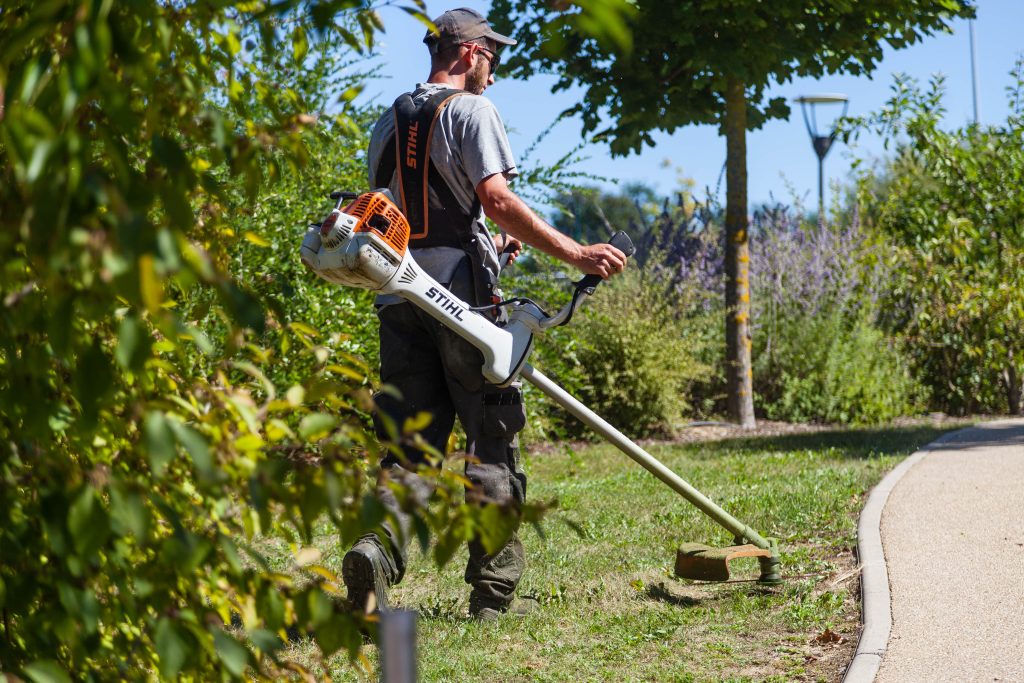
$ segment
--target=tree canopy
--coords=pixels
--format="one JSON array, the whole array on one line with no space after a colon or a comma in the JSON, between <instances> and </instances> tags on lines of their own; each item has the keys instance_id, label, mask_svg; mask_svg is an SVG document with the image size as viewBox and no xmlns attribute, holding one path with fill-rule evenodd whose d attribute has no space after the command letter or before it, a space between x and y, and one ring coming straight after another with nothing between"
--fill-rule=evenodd
<instances>
[{"instance_id":1,"label":"tree canopy","mask_svg":"<svg viewBox=\"0 0 1024 683\"><path fill-rule=\"evenodd\" d=\"M608 139L613 153L624 154L653 144L652 131L671 132L688 124L724 124L726 87L730 77L743 84L748 107L747 128L757 129L769 118L787 118L791 109L781 97L765 98L771 84L784 83L795 77L842 73L871 74L888 46L899 50L937 31L948 30L950 19L975 15L971 0L789 0L767 3L756 0L659 0L636 3L636 12L624 16L633 35L632 50L617 52L579 31L569 22L559 22L560 4L528 0L495 0L491 13L499 30L512 31L520 42L508 64L512 74L557 73L556 91L579 85L586 88L583 100L569 111L580 114L585 128Z\"/></svg>"}]
</instances>

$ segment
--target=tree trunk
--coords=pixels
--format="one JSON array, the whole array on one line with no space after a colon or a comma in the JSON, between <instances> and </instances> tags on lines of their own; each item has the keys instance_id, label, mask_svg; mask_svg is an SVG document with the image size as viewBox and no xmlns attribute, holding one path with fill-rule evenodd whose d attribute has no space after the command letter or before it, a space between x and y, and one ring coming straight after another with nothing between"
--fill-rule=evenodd
<instances>
[{"instance_id":1,"label":"tree trunk","mask_svg":"<svg viewBox=\"0 0 1024 683\"><path fill-rule=\"evenodd\" d=\"M725 129L727 148L726 175L727 183L725 268L726 272L726 309L727 381L728 406L730 418L747 430L756 427L753 404L750 311L747 177L745 137L746 129L746 103L743 83L733 77L728 78L726 96Z\"/></svg>"},{"instance_id":2,"label":"tree trunk","mask_svg":"<svg viewBox=\"0 0 1024 683\"><path fill-rule=\"evenodd\" d=\"M1022 402L1022 391L1024 391L1021 375L1018 372L1011 353L1009 361L1003 373L1003 377L1007 393L1009 413L1015 416L1021 414Z\"/></svg>"}]
</instances>

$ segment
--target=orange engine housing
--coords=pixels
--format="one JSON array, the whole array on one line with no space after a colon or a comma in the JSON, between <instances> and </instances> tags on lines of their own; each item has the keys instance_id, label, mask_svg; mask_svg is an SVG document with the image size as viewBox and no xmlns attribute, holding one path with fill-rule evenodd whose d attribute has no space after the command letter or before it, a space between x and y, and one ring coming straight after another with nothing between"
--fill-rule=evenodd
<instances>
[{"instance_id":1,"label":"orange engine housing","mask_svg":"<svg viewBox=\"0 0 1024 683\"><path fill-rule=\"evenodd\" d=\"M380 236L400 257L404 255L408 246L409 236L411 231L410 226L405 216L393 202L389 200L385 194L380 192L369 192L361 195L353 202L341 210L359 219L354 232L373 232Z\"/></svg>"}]
</instances>

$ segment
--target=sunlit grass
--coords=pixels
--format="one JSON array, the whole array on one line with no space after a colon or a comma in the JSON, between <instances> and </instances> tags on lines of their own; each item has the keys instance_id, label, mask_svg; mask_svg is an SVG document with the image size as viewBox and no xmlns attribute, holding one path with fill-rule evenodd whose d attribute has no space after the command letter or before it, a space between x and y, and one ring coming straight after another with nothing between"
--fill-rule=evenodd
<instances>
[{"instance_id":1,"label":"sunlit grass","mask_svg":"<svg viewBox=\"0 0 1024 683\"><path fill-rule=\"evenodd\" d=\"M941 428L919 426L815 433L681 445L654 444L648 450L744 522L780 541L785 585L771 589L758 586L756 560L734 561L736 583L699 585L672 576L676 546L687 541L729 545L729 535L615 449L605 444L529 457L529 498L559 502L543 525L543 538L531 527L522 531L530 562L519 593L537 598L541 606L534 614L493 624L479 624L466 618L468 587L462 580L464 553L440 571L415 550L405 582L390 593L398 606L419 611L419 673L422 681L686 681L837 680L852 655L859 623L855 563L856 519L867 491L902 457L941 434ZM345 657L334 658L333 680L357 680L374 677L350 667ZM320 541L326 565L340 569L341 550L329 536ZM299 642L289 654L301 663L312 646ZM815 641L826 629L842 637L842 644ZM370 667L376 666L376 648L365 648Z\"/></svg>"}]
</instances>

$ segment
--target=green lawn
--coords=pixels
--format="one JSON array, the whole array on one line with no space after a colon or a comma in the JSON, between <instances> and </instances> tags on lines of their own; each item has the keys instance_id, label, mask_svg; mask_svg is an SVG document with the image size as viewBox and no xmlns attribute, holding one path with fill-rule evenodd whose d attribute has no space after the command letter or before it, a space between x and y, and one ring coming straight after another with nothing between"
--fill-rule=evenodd
<instances>
[{"instance_id":1,"label":"green lawn","mask_svg":"<svg viewBox=\"0 0 1024 683\"><path fill-rule=\"evenodd\" d=\"M652 444L648 450L740 519L781 542L785 584L771 589L758 586L756 560L735 561L737 581L725 584L697 584L672 577L676 545L689 541L729 545L729 535L611 446L597 445L529 456L530 499L559 501L545 523L543 539L532 527L523 531L530 562L519 593L537 597L541 606L534 614L493 624L479 624L466 618L468 587L462 581L464 553L440 572L417 551L404 583L392 591L394 603L419 612L419 656L421 681L836 681L853 654L859 626L858 581L855 569L856 519L868 490L902 458L946 431L934 426L905 426L684 444ZM375 677L350 666L345 657L335 657L330 674L334 680L371 680ZM326 566L339 570L342 551L326 536L320 543ZM300 642L287 655L308 664L312 645ZM368 646L366 666L375 667L376 648Z\"/></svg>"}]
</instances>

